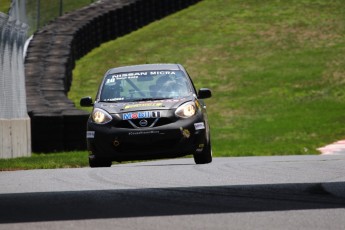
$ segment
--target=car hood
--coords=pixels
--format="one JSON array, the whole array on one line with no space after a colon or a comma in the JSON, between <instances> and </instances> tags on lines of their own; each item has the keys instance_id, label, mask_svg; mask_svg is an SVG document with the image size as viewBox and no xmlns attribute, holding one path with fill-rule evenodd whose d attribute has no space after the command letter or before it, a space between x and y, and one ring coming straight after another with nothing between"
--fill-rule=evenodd
<instances>
[{"instance_id":1,"label":"car hood","mask_svg":"<svg viewBox=\"0 0 345 230\"><path fill-rule=\"evenodd\" d=\"M107 111L107 112L111 114L122 113L132 112L136 111L165 110L175 109L182 104L188 101L192 101L196 98L192 96L180 99L155 100L153 101L132 102L128 102L124 103L120 102L99 102L95 104L95 107L100 108Z\"/></svg>"}]
</instances>

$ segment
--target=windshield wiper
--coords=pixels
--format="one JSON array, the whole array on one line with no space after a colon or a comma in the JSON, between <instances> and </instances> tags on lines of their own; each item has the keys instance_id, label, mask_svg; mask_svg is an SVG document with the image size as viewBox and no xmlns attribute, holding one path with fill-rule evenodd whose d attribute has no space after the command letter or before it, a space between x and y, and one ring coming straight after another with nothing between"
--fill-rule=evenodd
<instances>
[{"instance_id":1,"label":"windshield wiper","mask_svg":"<svg viewBox=\"0 0 345 230\"><path fill-rule=\"evenodd\" d=\"M125 102L122 100L101 100L97 102L108 103L112 103Z\"/></svg>"},{"instance_id":2,"label":"windshield wiper","mask_svg":"<svg viewBox=\"0 0 345 230\"><path fill-rule=\"evenodd\" d=\"M133 102L136 101L150 101L161 100L174 99L172 98L166 97L163 97L159 98L148 98L134 99Z\"/></svg>"}]
</instances>

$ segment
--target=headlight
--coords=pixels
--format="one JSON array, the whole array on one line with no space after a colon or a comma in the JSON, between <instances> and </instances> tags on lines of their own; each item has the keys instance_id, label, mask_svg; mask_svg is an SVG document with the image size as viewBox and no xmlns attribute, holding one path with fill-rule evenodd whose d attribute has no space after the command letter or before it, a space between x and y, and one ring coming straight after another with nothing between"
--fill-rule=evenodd
<instances>
[{"instance_id":1,"label":"headlight","mask_svg":"<svg viewBox=\"0 0 345 230\"><path fill-rule=\"evenodd\" d=\"M110 122L112 119L111 115L109 114L105 111L101 109L95 108L92 113L92 119L95 123L100 124L104 124Z\"/></svg>"},{"instance_id":2,"label":"headlight","mask_svg":"<svg viewBox=\"0 0 345 230\"><path fill-rule=\"evenodd\" d=\"M194 102L187 102L176 109L175 114L177 116L183 118L188 118L194 116L196 113L196 107Z\"/></svg>"}]
</instances>

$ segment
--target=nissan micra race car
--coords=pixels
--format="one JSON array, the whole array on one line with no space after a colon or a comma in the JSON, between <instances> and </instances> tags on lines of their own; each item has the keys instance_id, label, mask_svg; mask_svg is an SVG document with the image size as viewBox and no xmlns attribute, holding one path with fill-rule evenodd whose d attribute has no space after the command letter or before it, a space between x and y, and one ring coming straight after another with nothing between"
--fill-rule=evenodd
<instances>
[{"instance_id":1,"label":"nissan micra race car","mask_svg":"<svg viewBox=\"0 0 345 230\"><path fill-rule=\"evenodd\" d=\"M147 160L151 159L172 158L188 155L193 155L196 164L210 163L212 159L210 132L206 111L206 106L203 99L211 97L211 91L206 88L196 90L190 77L182 65L178 64L147 64L143 65L127 66L111 69L107 71L100 86L94 104L91 97L82 98L80 102L81 106L94 106L87 123L87 146L89 153L89 161L90 167L110 167L113 161Z\"/></svg>"}]
</instances>

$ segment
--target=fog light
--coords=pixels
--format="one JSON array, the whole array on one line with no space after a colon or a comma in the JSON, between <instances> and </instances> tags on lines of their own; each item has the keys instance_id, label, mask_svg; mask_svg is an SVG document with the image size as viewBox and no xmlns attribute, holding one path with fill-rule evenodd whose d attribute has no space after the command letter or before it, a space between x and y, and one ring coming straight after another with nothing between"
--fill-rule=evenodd
<instances>
[{"instance_id":1,"label":"fog light","mask_svg":"<svg viewBox=\"0 0 345 230\"><path fill-rule=\"evenodd\" d=\"M116 148L117 147L121 144L120 143L116 138L113 142L113 144Z\"/></svg>"}]
</instances>

